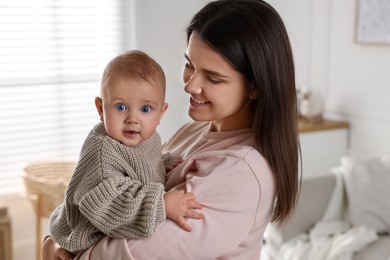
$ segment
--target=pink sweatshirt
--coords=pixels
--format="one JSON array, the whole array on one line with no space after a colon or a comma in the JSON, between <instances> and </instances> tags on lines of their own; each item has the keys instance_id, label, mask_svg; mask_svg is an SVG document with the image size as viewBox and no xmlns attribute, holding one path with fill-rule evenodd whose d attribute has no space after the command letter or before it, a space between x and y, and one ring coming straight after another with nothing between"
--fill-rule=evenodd
<instances>
[{"instance_id":1,"label":"pink sweatshirt","mask_svg":"<svg viewBox=\"0 0 390 260\"><path fill-rule=\"evenodd\" d=\"M154 235L148 239L136 240L114 239L106 237L93 247L84 252L80 259L127 259L147 260L152 259L187 259L241 259L246 260L259 259L262 245L263 233L269 221L274 203L275 195L275 187L273 177L265 159L253 147L253 137L251 128L225 132L209 132L209 123L201 122L192 122L182 127L164 146L164 152L170 152L174 160L185 160L169 174L165 190L176 189L195 193L197 200L203 204L202 212L205 219L186 219L192 228L192 232L186 232L175 223L168 219L159 224Z\"/></svg>"}]
</instances>

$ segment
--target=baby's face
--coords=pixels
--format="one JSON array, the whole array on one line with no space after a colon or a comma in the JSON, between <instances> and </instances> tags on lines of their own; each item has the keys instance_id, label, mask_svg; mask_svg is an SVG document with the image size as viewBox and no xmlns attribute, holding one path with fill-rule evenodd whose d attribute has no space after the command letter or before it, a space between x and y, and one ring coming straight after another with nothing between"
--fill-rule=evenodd
<instances>
[{"instance_id":1,"label":"baby's face","mask_svg":"<svg viewBox=\"0 0 390 260\"><path fill-rule=\"evenodd\" d=\"M140 79L118 79L105 86L102 91L102 98L100 102L101 110L99 110L99 100L96 105L104 123L108 135L127 146L135 146L152 136L160 122L161 118L167 109L167 105L164 101L164 92L161 86L152 85L147 81Z\"/></svg>"}]
</instances>

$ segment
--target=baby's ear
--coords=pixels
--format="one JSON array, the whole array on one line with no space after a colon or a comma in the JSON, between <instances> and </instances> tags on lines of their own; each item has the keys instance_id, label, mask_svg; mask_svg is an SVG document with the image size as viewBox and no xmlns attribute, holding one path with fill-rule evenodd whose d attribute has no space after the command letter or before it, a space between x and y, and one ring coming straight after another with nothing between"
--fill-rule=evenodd
<instances>
[{"instance_id":1,"label":"baby's ear","mask_svg":"<svg viewBox=\"0 0 390 260\"><path fill-rule=\"evenodd\" d=\"M160 116L160 121L161 119L167 110L168 108L168 103L164 103L161 109Z\"/></svg>"},{"instance_id":2,"label":"baby's ear","mask_svg":"<svg viewBox=\"0 0 390 260\"><path fill-rule=\"evenodd\" d=\"M165 113L168 108L168 103L164 103L162 107L162 112Z\"/></svg>"},{"instance_id":3,"label":"baby's ear","mask_svg":"<svg viewBox=\"0 0 390 260\"><path fill-rule=\"evenodd\" d=\"M103 106L102 99L100 97L96 97L95 100L95 105L97 110L100 117L100 120L103 121Z\"/></svg>"}]
</instances>

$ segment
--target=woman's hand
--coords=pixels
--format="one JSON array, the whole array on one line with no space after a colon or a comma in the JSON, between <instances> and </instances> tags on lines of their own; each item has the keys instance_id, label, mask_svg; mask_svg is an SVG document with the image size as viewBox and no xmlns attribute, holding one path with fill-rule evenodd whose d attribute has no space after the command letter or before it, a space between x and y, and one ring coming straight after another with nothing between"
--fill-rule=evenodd
<instances>
[{"instance_id":1,"label":"woman's hand","mask_svg":"<svg viewBox=\"0 0 390 260\"><path fill-rule=\"evenodd\" d=\"M176 222L180 227L189 232L193 229L186 223L185 217L190 218L201 219L203 218L203 214L199 212L195 211L195 209L201 209L202 205L197 201L194 194L190 192L186 193L182 190L180 191L170 191L164 194L165 209L167 218L168 218Z\"/></svg>"},{"instance_id":2,"label":"woman's hand","mask_svg":"<svg viewBox=\"0 0 390 260\"><path fill-rule=\"evenodd\" d=\"M42 256L43 260L70 260L74 258L69 252L55 243L53 239L49 236L44 240L42 250Z\"/></svg>"},{"instance_id":3,"label":"woman's hand","mask_svg":"<svg viewBox=\"0 0 390 260\"><path fill-rule=\"evenodd\" d=\"M170 164L165 164L165 168L167 174L169 172L178 166L182 161L182 160L178 161L177 161L169 163Z\"/></svg>"}]
</instances>

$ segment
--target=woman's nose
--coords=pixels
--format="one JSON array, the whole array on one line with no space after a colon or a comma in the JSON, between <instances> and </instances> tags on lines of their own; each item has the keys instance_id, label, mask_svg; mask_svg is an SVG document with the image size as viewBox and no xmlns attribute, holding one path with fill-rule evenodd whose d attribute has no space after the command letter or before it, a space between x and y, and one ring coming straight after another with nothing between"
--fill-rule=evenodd
<instances>
[{"instance_id":1,"label":"woman's nose","mask_svg":"<svg viewBox=\"0 0 390 260\"><path fill-rule=\"evenodd\" d=\"M195 72L190 78L189 76L185 82L185 86L184 89L187 93L194 94L201 94L202 90L202 82L199 78Z\"/></svg>"}]
</instances>

